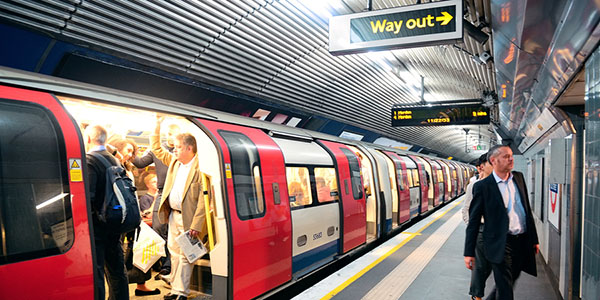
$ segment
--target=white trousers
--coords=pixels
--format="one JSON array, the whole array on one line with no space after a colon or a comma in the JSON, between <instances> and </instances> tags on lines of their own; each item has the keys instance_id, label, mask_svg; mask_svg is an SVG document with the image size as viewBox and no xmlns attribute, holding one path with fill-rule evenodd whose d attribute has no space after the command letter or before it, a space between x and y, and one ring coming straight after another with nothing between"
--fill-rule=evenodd
<instances>
[{"instance_id":1,"label":"white trousers","mask_svg":"<svg viewBox=\"0 0 600 300\"><path fill-rule=\"evenodd\" d=\"M172 288L171 293L188 297L190 291L189 287L193 270L193 264L190 264L187 259L183 254L178 244L175 239L180 235L184 233L184 230L181 212L172 210L169 216L168 240L167 245L171 255L171 270L170 279Z\"/></svg>"}]
</instances>

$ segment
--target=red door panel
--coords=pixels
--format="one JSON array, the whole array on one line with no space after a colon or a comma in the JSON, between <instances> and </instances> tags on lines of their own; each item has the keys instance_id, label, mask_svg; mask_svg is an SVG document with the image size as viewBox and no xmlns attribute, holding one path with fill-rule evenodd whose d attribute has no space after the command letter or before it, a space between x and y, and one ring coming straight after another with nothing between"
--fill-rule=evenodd
<instances>
[{"instance_id":1,"label":"red door panel","mask_svg":"<svg viewBox=\"0 0 600 300\"><path fill-rule=\"evenodd\" d=\"M233 299L247 299L256 297L290 280L292 271L291 219L285 177L285 167L283 155L275 142L266 134L262 130L224 123L198 119L215 137L221 148L225 173L225 179L232 236L230 256L229 262L233 268L233 274L229 274L232 280L233 288ZM239 133L249 138L257 148L259 156L263 191L265 204L264 215L253 218L240 218L236 205L236 197L233 180L231 173L231 156L227 143L221 135L223 131ZM278 185L280 199L274 199L274 184Z\"/></svg>"},{"instance_id":2,"label":"red door panel","mask_svg":"<svg viewBox=\"0 0 600 300\"><path fill-rule=\"evenodd\" d=\"M88 221L88 209L84 184L85 176L85 159L78 131L71 118L65 111L63 106L51 94L9 87L0 86L0 99L18 100L12 103L31 103L40 105L57 121L58 126L57 130L62 132L65 144L66 162L72 161L77 163L69 170L68 163L61 167L68 175L68 192L66 196L70 197L73 227L71 232L73 240L71 247L62 250L63 254L34 254L35 258L3 261L0 267L0 299L93 299L94 295L93 264L94 260L90 237L90 225ZM43 209L41 203L31 209Z\"/></svg>"},{"instance_id":3,"label":"red door panel","mask_svg":"<svg viewBox=\"0 0 600 300\"><path fill-rule=\"evenodd\" d=\"M410 191L408 183L407 170L406 163L395 153L388 151L384 152L391 158L395 165L396 173L401 172L401 177L396 174L398 189L399 196L398 215L399 217L398 224L402 224L410 219ZM405 187L402 191L401 187ZM399 181L402 180L402 182Z\"/></svg>"},{"instance_id":4,"label":"red door panel","mask_svg":"<svg viewBox=\"0 0 600 300\"><path fill-rule=\"evenodd\" d=\"M358 172L360 172L360 162L353 152L349 148L342 144L326 141L318 141L328 149L329 153L333 155L338 173L339 184L342 197L342 201L343 219L342 223L343 231L343 247L342 251L346 252L366 242L366 203L363 190L362 178L360 184L353 192L353 184L351 176L350 164L346 155L352 155L358 164ZM360 195L355 194L357 188L360 189Z\"/></svg>"}]
</instances>

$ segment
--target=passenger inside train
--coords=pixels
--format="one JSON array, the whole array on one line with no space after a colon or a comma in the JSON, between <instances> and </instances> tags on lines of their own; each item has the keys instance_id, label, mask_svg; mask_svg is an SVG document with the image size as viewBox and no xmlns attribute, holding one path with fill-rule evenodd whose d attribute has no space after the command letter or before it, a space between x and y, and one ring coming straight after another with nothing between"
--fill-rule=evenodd
<instances>
[{"instance_id":1,"label":"passenger inside train","mask_svg":"<svg viewBox=\"0 0 600 300\"><path fill-rule=\"evenodd\" d=\"M139 153L137 148L150 149L150 136L155 128L156 113L148 111L118 108L103 104L79 101L75 99L63 99L64 106L70 111L80 127L84 128L89 124L101 124L108 129L108 136L107 149L113 154L126 170L129 177L135 182L138 189L138 198L144 222L152 224L152 208L155 202L161 199L154 199L157 189L156 185L157 181L153 165L140 169L135 167L133 162L135 158L141 156L146 153ZM152 289L146 286L146 281L153 277L150 270L145 273L136 268L132 263L134 234L127 234L124 240L125 258L130 283L136 283L135 295L140 296L153 295L161 293L158 289ZM166 130L164 146L172 147L172 141L177 134L184 131L194 132L195 136L199 135L198 129L183 118L167 115L164 122ZM210 268L209 257L206 256L195 264ZM198 154L200 168L202 170L203 158ZM193 287L201 291L204 287ZM168 280L173 280L168 276L164 276ZM202 282L200 279L193 282Z\"/></svg>"},{"instance_id":2,"label":"passenger inside train","mask_svg":"<svg viewBox=\"0 0 600 300\"><path fill-rule=\"evenodd\" d=\"M312 204L312 195L310 191L310 182L309 180L308 169L303 167L287 167L286 172L288 183L288 191L290 199L290 203L292 207L304 206Z\"/></svg>"}]
</instances>

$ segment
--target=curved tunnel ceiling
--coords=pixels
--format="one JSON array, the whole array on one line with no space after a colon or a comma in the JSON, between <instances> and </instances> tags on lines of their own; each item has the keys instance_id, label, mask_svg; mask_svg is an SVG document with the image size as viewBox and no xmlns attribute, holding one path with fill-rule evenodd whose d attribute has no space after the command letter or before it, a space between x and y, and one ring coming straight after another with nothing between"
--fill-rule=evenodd
<instances>
[{"instance_id":1,"label":"curved tunnel ceiling","mask_svg":"<svg viewBox=\"0 0 600 300\"><path fill-rule=\"evenodd\" d=\"M48 1L0 2L0 15L3 19L51 34L54 38L66 41L218 86L299 109L312 114L320 115L376 132L391 138L430 149L466 161L472 161L481 153L465 152L465 141L472 145L478 142L488 145L496 140L496 134L491 126L391 127L391 107L395 104L414 104L419 102L420 75L425 77L425 100L432 101L467 99L480 99L484 91L495 91L496 83L493 62L480 65L472 57L485 51L493 54L491 39L483 46L466 34L463 43L448 45L339 56L331 56L328 51L328 17L365 11L367 0L303 1L112 1ZM470 0L465 2L465 19L476 25L481 21L490 24L490 0ZM416 4L415 1L373 0L373 10ZM470 129L470 138L465 137L464 128Z\"/></svg>"}]
</instances>

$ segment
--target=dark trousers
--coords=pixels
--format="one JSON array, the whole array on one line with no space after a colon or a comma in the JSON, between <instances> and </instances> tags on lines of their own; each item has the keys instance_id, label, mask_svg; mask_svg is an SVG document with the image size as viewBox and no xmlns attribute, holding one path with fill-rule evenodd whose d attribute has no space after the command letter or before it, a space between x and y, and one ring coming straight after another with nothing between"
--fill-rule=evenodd
<instances>
[{"instance_id":1,"label":"dark trousers","mask_svg":"<svg viewBox=\"0 0 600 300\"><path fill-rule=\"evenodd\" d=\"M96 250L96 259L95 270L96 274L95 281L95 299L105 299L105 285L104 278L106 274L109 290L109 300L125 300L129 299L129 294L128 281L126 273L122 243L119 234L107 233L96 225L94 237Z\"/></svg>"},{"instance_id":2,"label":"dark trousers","mask_svg":"<svg viewBox=\"0 0 600 300\"><path fill-rule=\"evenodd\" d=\"M494 274L494 278L496 286L495 290L489 295L488 300L514 300L513 289L522 269L524 261L524 257L523 253L526 253L526 238L525 234L516 236L508 234L505 249L504 260L498 264L492 264L492 269Z\"/></svg>"},{"instance_id":3,"label":"dark trousers","mask_svg":"<svg viewBox=\"0 0 600 300\"><path fill-rule=\"evenodd\" d=\"M137 230L135 230L124 235L127 241L127 245L125 253L125 265L127 270L128 282L131 283L141 284L145 284L145 282L151 278L151 270L149 270L145 273L137 267L133 265L133 244L137 234L138 236Z\"/></svg>"},{"instance_id":4,"label":"dark trousers","mask_svg":"<svg viewBox=\"0 0 600 300\"><path fill-rule=\"evenodd\" d=\"M159 189L155 198L153 209L152 228L166 241L168 241L168 223L161 224L158 219L158 211L162 195L162 189L163 188ZM164 270L167 272L171 272L171 260L169 251L167 247L167 242L165 245L166 257L162 257L158 260L161 262L161 271Z\"/></svg>"},{"instance_id":5,"label":"dark trousers","mask_svg":"<svg viewBox=\"0 0 600 300\"><path fill-rule=\"evenodd\" d=\"M484 295L486 279L488 278L492 270L492 267L490 263L485 257L483 250L483 236L482 234L483 224L478 234L475 252L475 265L471 273L471 281L469 294L476 297L483 297Z\"/></svg>"}]
</instances>

